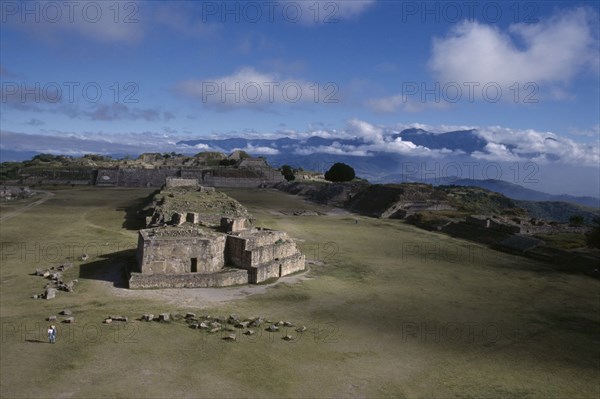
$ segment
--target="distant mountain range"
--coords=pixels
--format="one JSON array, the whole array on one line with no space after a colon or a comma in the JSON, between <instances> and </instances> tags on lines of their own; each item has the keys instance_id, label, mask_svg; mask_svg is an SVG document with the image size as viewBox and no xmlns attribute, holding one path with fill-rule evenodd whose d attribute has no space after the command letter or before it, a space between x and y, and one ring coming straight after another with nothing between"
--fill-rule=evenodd
<instances>
[{"instance_id":1,"label":"distant mountain range","mask_svg":"<svg viewBox=\"0 0 600 399\"><path fill-rule=\"evenodd\" d=\"M228 138L183 140L175 143L175 151L190 155L206 151L217 151L229 153L239 148L251 154L266 157L269 163L275 167L287 164L295 167L324 173L335 161L350 164L359 176L375 183L423 182L436 185L449 184L480 187L501 193L512 199L530 201L561 201L600 209L600 198L550 194L539 190L550 190L556 192L558 187L572 193L582 184L570 176L576 176L583 182L598 178L597 172L591 171L584 177L564 172L564 165L552 163L558 158L556 154L533 153L525 155L532 158L549 160L543 166L545 174L536 186L537 190L526 188L516 183L524 183L522 179L510 179L514 162L492 162L504 171L500 178L494 175L494 168L490 168L487 173L478 173L473 179L465 168L457 173L451 165L486 164L484 155L488 153L488 141L475 130L460 130L443 133L434 133L422 129L412 128L396 132L379 132L382 136L352 135L347 133L342 137L322 137L317 135L306 138L250 138L236 137ZM37 153L31 151L23 152L13 151L2 148L0 152L0 161L29 159ZM390 151L386 148L395 145L406 145L406 151ZM516 147L508 143L502 145L510 152ZM570 190L564 182L571 183ZM146 152L142 146L139 153ZM561 171L563 176L556 180ZM457 175L453 179L449 174ZM120 154L114 150L113 155ZM431 152L437 152L435 157ZM141 154L128 154L134 156Z\"/></svg>"},{"instance_id":2,"label":"distant mountain range","mask_svg":"<svg viewBox=\"0 0 600 399\"><path fill-rule=\"evenodd\" d=\"M422 157L409 157L387 152L380 152L367 156L354 156L336 153L330 149L359 147L365 145L365 140L359 137L343 139L314 136L307 139L280 138L276 139L256 139L234 138L215 140L208 139L181 141L177 144L192 146L207 146L229 152L239 148L245 149L250 152L254 149L261 153L275 166L286 164L310 170L325 172L334 162L344 162L353 166L359 176L375 183L419 182L437 185L444 184L464 186L476 186L500 193L512 199L526 201L545 201L566 202L592 208L600 208L600 198L588 196L556 195L524 187L518 184L498 179L468 179L461 177L442 176L442 178L428 178L427 170L423 173L407 173L402 168L408 169L424 162L432 162ZM392 139L400 138L405 141L434 150L444 149L461 152L467 156L475 152L486 153L487 141L478 135L475 130L462 130L443 133L433 133L420 129L412 128L393 135ZM468 159L454 157L447 162L459 162ZM529 154L537 157L541 154ZM507 148L514 147L507 144ZM430 168L435 170L435 165ZM393 173L394 169L399 172Z\"/></svg>"}]
</instances>

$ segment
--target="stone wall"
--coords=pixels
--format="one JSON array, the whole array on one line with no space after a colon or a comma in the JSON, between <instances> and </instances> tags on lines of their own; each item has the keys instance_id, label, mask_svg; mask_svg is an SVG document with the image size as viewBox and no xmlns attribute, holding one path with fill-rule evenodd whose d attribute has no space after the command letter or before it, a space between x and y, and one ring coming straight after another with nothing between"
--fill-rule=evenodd
<instances>
[{"instance_id":1,"label":"stone wall","mask_svg":"<svg viewBox=\"0 0 600 399\"><path fill-rule=\"evenodd\" d=\"M297 271L304 270L305 266L305 256L300 253L294 242L290 240L285 232L268 230L266 231L258 231L246 232L235 235L228 236L226 248L226 261L233 266L249 270L249 283L258 283L271 278L278 278Z\"/></svg>"},{"instance_id":2,"label":"stone wall","mask_svg":"<svg viewBox=\"0 0 600 399\"><path fill-rule=\"evenodd\" d=\"M269 263L259 265L258 267L250 269L249 274L249 283L257 283L262 282L270 278L278 278L305 269L305 256L301 254L297 253L296 254L287 258L275 260Z\"/></svg>"},{"instance_id":3,"label":"stone wall","mask_svg":"<svg viewBox=\"0 0 600 399\"><path fill-rule=\"evenodd\" d=\"M119 186L119 169L99 169L96 178L95 185L100 186Z\"/></svg>"},{"instance_id":4,"label":"stone wall","mask_svg":"<svg viewBox=\"0 0 600 399\"><path fill-rule=\"evenodd\" d=\"M141 230L138 245L138 269L141 273L150 274L211 273L217 272L225 266L224 254L226 237L222 235L214 235L203 237L198 236L190 237L162 237L154 238L149 236L150 230ZM196 271L191 271L195 264Z\"/></svg>"},{"instance_id":5,"label":"stone wall","mask_svg":"<svg viewBox=\"0 0 600 399\"><path fill-rule=\"evenodd\" d=\"M195 288L222 287L246 284L249 282L248 271L237 269L226 270L217 273L207 274L194 273L186 274L153 274L131 273L129 284L129 289L149 289L172 288Z\"/></svg>"},{"instance_id":6,"label":"stone wall","mask_svg":"<svg viewBox=\"0 0 600 399\"><path fill-rule=\"evenodd\" d=\"M247 230L251 228L252 223L246 218L221 218L220 227L223 232L230 233L235 233Z\"/></svg>"},{"instance_id":7,"label":"stone wall","mask_svg":"<svg viewBox=\"0 0 600 399\"><path fill-rule=\"evenodd\" d=\"M166 186L167 188L174 187L195 187L195 188L199 187L199 184L198 179L192 178L167 177L166 178Z\"/></svg>"},{"instance_id":8,"label":"stone wall","mask_svg":"<svg viewBox=\"0 0 600 399\"><path fill-rule=\"evenodd\" d=\"M223 176L210 169L190 169L174 168L165 168L148 169L138 168L99 169L92 180L92 183L98 186L152 187L161 187L166 184L168 178L186 179L195 180L197 184L213 187L224 187L257 188L262 186L275 184L285 180L279 171L269 168L262 169L259 177L249 177L244 175L245 169L237 170L233 169L229 170L231 175Z\"/></svg>"}]
</instances>

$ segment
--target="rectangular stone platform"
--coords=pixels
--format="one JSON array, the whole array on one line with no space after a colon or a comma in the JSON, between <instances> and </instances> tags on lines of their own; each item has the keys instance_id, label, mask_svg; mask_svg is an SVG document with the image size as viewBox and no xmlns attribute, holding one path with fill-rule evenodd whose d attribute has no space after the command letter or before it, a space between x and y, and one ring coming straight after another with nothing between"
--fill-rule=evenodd
<instances>
[{"instance_id":1,"label":"rectangular stone platform","mask_svg":"<svg viewBox=\"0 0 600 399\"><path fill-rule=\"evenodd\" d=\"M184 274L153 274L131 273L129 284L129 289L150 289L173 288L196 288L219 287L224 287L236 285L248 284L249 280L248 270L233 269L209 274L192 273Z\"/></svg>"}]
</instances>

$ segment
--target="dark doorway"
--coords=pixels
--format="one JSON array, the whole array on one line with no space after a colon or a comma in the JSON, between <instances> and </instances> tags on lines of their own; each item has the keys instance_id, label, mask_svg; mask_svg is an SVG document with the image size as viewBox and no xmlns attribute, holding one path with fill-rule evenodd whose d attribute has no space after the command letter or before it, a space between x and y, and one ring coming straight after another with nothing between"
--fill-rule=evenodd
<instances>
[{"instance_id":1,"label":"dark doorway","mask_svg":"<svg viewBox=\"0 0 600 399\"><path fill-rule=\"evenodd\" d=\"M198 265L197 258L191 258L191 271L192 273L196 273L198 271L197 269Z\"/></svg>"}]
</instances>

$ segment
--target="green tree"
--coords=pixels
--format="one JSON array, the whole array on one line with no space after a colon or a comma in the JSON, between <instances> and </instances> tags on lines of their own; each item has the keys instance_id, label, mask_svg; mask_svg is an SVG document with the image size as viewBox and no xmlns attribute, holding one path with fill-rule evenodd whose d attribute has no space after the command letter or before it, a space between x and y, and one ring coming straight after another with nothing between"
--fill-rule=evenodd
<instances>
[{"instance_id":1,"label":"green tree","mask_svg":"<svg viewBox=\"0 0 600 399\"><path fill-rule=\"evenodd\" d=\"M584 219L582 215L572 215L569 219L569 221L570 225L575 226L580 226L584 224Z\"/></svg>"},{"instance_id":2,"label":"green tree","mask_svg":"<svg viewBox=\"0 0 600 399\"><path fill-rule=\"evenodd\" d=\"M284 165L281 167L281 171L284 177L287 181L291 181L295 180L295 175L293 169L288 165Z\"/></svg>"},{"instance_id":3,"label":"green tree","mask_svg":"<svg viewBox=\"0 0 600 399\"><path fill-rule=\"evenodd\" d=\"M329 181L336 182L352 181L355 177L355 173L354 169L350 166L344 163L335 163L325 174L325 179Z\"/></svg>"}]
</instances>

